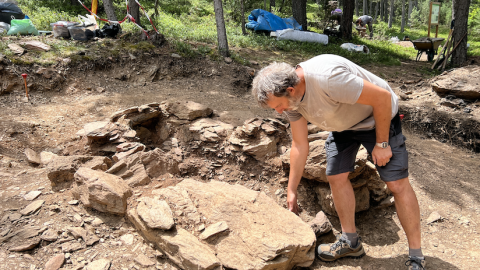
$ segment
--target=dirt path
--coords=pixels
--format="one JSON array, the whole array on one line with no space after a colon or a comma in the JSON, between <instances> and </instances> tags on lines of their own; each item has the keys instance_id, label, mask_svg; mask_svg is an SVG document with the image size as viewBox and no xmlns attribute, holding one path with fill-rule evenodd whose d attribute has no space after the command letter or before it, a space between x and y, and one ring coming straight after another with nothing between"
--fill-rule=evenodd
<instances>
[{"instance_id":1,"label":"dirt path","mask_svg":"<svg viewBox=\"0 0 480 270\"><path fill-rule=\"evenodd\" d=\"M130 66L101 71L71 71L59 92L50 91L32 92L32 104L20 102L22 92L20 87L14 93L0 98L0 210L4 215L28 204L22 196L32 190L40 189L46 205L59 204L63 214L50 210L41 213L27 223L39 226L48 224L73 222L75 214L79 213L84 217L98 215L66 202L73 199L68 190L62 193L53 193L43 168L29 165L22 151L28 147L37 151L48 150L61 154L65 152L74 153L78 137L74 134L87 123L104 119L117 110L148 103L182 99L195 101L211 107L222 120L237 125L254 116L273 117L273 113L258 107L250 96L245 83L245 70L232 65L198 60L193 64L198 65L199 72L188 74L175 73L163 74L153 82L142 80L147 74L148 65L139 61ZM478 171L480 167L479 155L441 143L407 131L407 144L410 154L411 181L420 202L422 219L423 250L428 259L428 269L480 269L479 233L480 193ZM402 269L408 253L406 240L394 208L373 209L357 214L357 227L366 245L367 255L359 260L346 259L333 263L324 263L316 260L310 269ZM107 227L103 227L104 242L96 246L95 250L82 250L71 254L73 263L90 260L92 256L112 258L119 262L110 269L132 269L134 254L141 250L146 254L154 254L153 250L134 233L123 218L102 216ZM59 251L57 247L45 245L31 252L23 253L10 252L0 245L0 269L42 269L46 258ZM405 67L377 67L373 72L394 81L405 72ZM127 232L135 236L135 245L124 245L118 238ZM427 218L435 211L442 215L442 220L428 225ZM166 259L157 258L161 269L175 269ZM337 232L341 229L337 218L329 217ZM132 74L129 80L113 79L120 74ZM332 241L333 234L319 238L319 242ZM8 228L2 226L0 230L3 234ZM422 74L416 73L410 76L417 78ZM16 226L27 225L19 221Z\"/></svg>"}]
</instances>

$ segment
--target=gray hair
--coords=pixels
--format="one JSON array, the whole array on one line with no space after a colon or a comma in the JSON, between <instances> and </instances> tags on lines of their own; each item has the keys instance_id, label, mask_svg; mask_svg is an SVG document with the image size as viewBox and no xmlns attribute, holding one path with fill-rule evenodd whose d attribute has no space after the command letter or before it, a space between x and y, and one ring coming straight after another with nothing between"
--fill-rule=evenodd
<instances>
[{"instance_id":1,"label":"gray hair","mask_svg":"<svg viewBox=\"0 0 480 270\"><path fill-rule=\"evenodd\" d=\"M300 80L296 72L295 73L295 68L286 63L280 63L274 62L268 66L261 69L258 73L254 79L252 83L252 94L256 99L260 106L266 107L269 95L273 95L277 97L289 97L289 94L287 90L288 87L292 87L298 84Z\"/></svg>"}]
</instances>

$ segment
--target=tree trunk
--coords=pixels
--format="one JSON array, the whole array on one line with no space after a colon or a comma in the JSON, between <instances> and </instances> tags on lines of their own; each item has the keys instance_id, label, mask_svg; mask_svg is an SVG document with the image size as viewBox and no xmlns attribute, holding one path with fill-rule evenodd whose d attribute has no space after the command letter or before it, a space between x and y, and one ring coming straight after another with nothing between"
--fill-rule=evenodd
<instances>
[{"instance_id":1,"label":"tree trunk","mask_svg":"<svg viewBox=\"0 0 480 270\"><path fill-rule=\"evenodd\" d=\"M363 0L363 15L368 15L368 7L367 0Z\"/></svg>"},{"instance_id":2,"label":"tree trunk","mask_svg":"<svg viewBox=\"0 0 480 270\"><path fill-rule=\"evenodd\" d=\"M384 0L384 21L387 22L388 22L388 0Z\"/></svg>"},{"instance_id":3,"label":"tree trunk","mask_svg":"<svg viewBox=\"0 0 480 270\"><path fill-rule=\"evenodd\" d=\"M359 0L355 0L354 6L355 10L355 13L358 18L359 14ZM347 5L346 2L345 5ZM349 0L345 0L347 1Z\"/></svg>"},{"instance_id":4,"label":"tree trunk","mask_svg":"<svg viewBox=\"0 0 480 270\"><path fill-rule=\"evenodd\" d=\"M113 21L117 21L117 19L114 8L112 1L113 0L103 0L103 3L105 11L107 15L108 20Z\"/></svg>"},{"instance_id":5,"label":"tree trunk","mask_svg":"<svg viewBox=\"0 0 480 270\"><path fill-rule=\"evenodd\" d=\"M405 11L405 0L402 0L402 14L401 29L401 33L405 32L404 31L405 24L407 15Z\"/></svg>"},{"instance_id":6,"label":"tree trunk","mask_svg":"<svg viewBox=\"0 0 480 270\"><path fill-rule=\"evenodd\" d=\"M155 0L154 7L154 17L156 18L158 15L158 4L159 0Z\"/></svg>"},{"instance_id":7,"label":"tree trunk","mask_svg":"<svg viewBox=\"0 0 480 270\"><path fill-rule=\"evenodd\" d=\"M270 0L270 12L272 12L272 7L275 7L275 0Z\"/></svg>"},{"instance_id":8,"label":"tree trunk","mask_svg":"<svg viewBox=\"0 0 480 270\"><path fill-rule=\"evenodd\" d=\"M452 65L455 67L461 66L467 59L467 39L468 35L464 37L468 30L468 23L469 7L472 1L468 0L452 0L452 17L455 21L455 24L453 34L452 34L455 46L459 42L460 42L456 49L452 52Z\"/></svg>"},{"instance_id":9,"label":"tree trunk","mask_svg":"<svg viewBox=\"0 0 480 270\"><path fill-rule=\"evenodd\" d=\"M343 14L341 22L341 26L342 36L344 39L348 40L352 39L352 27L353 17L355 6L356 0L344 0L344 5Z\"/></svg>"},{"instance_id":10,"label":"tree trunk","mask_svg":"<svg viewBox=\"0 0 480 270\"><path fill-rule=\"evenodd\" d=\"M383 10L384 0L380 0L379 5L380 3L379 7L380 11L380 21L383 21Z\"/></svg>"},{"instance_id":11,"label":"tree trunk","mask_svg":"<svg viewBox=\"0 0 480 270\"><path fill-rule=\"evenodd\" d=\"M245 27L245 17L244 4L244 0L241 0L241 10L242 26L242 33L243 35L247 35L247 33Z\"/></svg>"},{"instance_id":12,"label":"tree trunk","mask_svg":"<svg viewBox=\"0 0 480 270\"><path fill-rule=\"evenodd\" d=\"M302 26L302 31L307 31L307 27L306 8L306 4L307 0L293 0L292 3L292 10L293 16L298 23Z\"/></svg>"},{"instance_id":13,"label":"tree trunk","mask_svg":"<svg viewBox=\"0 0 480 270\"><path fill-rule=\"evenodd\" d=\"M391 0L390 7L390 14L388 22L388 27L391 28L393 23L394 9L394 0Z\"/></svg>"},{"instance_id":14,"label":"tree trunk","mask_svg":"<svg viewBox=\"0 0 480 270\"><path fill-rule=\"evenodd\" d=\"M226 30L224 19L222 1L220 0L214 0L214 8L216 23L217 29L218 49L221 56L228 57L229 55L228 43L227 39Z\"/></svg>"},{"instance_id":15,"label":"tree trunk","mask_svg":"<svg viewBox=\"0 0 480 270\"><path fill-rule=\"evenodd\" d=\"M410 26L410 21L411 13L413 9L413 4L412 0L409 0L408 16L407 17L407 25Z\"/></svg>"},{"instance_id":16,"label":"tree trunk","mask_svg":"<svg viewBox=\"0 0 480 270\"><path fill-rule=\"evenodd\" d=\"M266 10L266 4L267 0L264 0L264 10Z\"/></svg>"},{"instance_id":17,"label":"tree trunk","mask_svg":"<svg viewBox=\"0 0 480 270\"><path fill-rule=\"evenodd\" d=\"M80 5L80 3L76 0L70 0L70 4L76 6Z\"/></svg>"},{"instance_id":18,"label":"tree trunk","mask_svg":"<svg viewBox=\"0 0 480 270\"><path fill-rule=\"evenodd\" d=\"M129 6L129 10L130 14L135 20L138 25L141 25L140 20L140 10L139 5L134 1L136 0L129 0L128 4Z\"/></svg>"},{"instance_id":19,"label":"tree trunk","mask_svg":"<svg viewBox=\"0 0 480 270\"><path fill-rule=\"evenodd\" d=\"M374 3L373 0L370 1L369 10L370 16L374 15L373 4Z\"/></svg>"},{"instance_id":20,"label":"tree trunk","mask_svg":"<svg viewBox=\"0 0 480 270\"><path fill-rule=\"evenodd\" d=\"M374 21L376 24L377 20L377 19L379 11L379 7L380 3L379 2L375 2L375 10Z\"/></svg>"}]
</instances>

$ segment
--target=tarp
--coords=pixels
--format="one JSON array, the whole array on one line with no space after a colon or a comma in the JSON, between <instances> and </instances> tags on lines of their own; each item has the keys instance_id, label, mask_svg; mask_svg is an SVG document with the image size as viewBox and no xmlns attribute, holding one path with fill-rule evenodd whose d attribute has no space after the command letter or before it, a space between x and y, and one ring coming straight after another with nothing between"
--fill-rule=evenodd
<instances>
[{"instance_id":1,"label":"tarp","mask_svg":"<svg viewBox=\"0 0 480 270\"><path fill-rule=\"evenodd\" d=\"M249 22L245 26L249 29L256 31L274 31L286 29L302 30L302 27L293 17L289 18L281 18L267 11L260 9L254 9L248 17Z\"/></svg>"}]
</instances>

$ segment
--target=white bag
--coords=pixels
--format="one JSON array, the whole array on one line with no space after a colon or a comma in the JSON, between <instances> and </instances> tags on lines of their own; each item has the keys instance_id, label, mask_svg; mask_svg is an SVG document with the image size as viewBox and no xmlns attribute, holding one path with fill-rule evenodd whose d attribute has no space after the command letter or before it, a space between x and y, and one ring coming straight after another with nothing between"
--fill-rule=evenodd
<instances>
[{"instance_id":1,"label":"white bag","mask_svg":"<svg viewBox=\"0 0 480 270\"><path fill-rule=\"evenodd\" d=\"M345 43L340 46L340 47L349 51L360 52L367 54L369 54L369 49L367 46L363 45L356 45L352 43Z\"/></svg>"},{"instance_id":2,"label":"white bag","mask_svg":"<svg viewBox=\"0 0 480 270\"><path fill-rule=\"evenodd\" d=\"M323 44L327 45L328 43L328 37L327 35L310 32L303 31L290 29L285 29L283 30L277 30L276 32L277 40L293 40L305 42L314 42Z\"/></svg>"},{"instance_id":3,"label":"white bag","mask_svg":"<svg viewBox=\"0 0 480 270\"><path fill-rule=\"evenodd\" d=\"M8 31L10 28L10 24L4 22L0 22L0 34L4 32L8 32Z\"/></svg>"},{"instance_id":4,"label":"white bag","mask_svg":"<svg viewBox=\"0 0 480 270\"><path fill-rule=\"evenodd\" d=\"M86 13L86 17L79 15L78 16L78 17L80 21L83 25L84 26L89 26L93 25L94 27L94 29L99 29L99 27L96 20L95 16L87 14Z\"/></svg>"}]
</instances>

